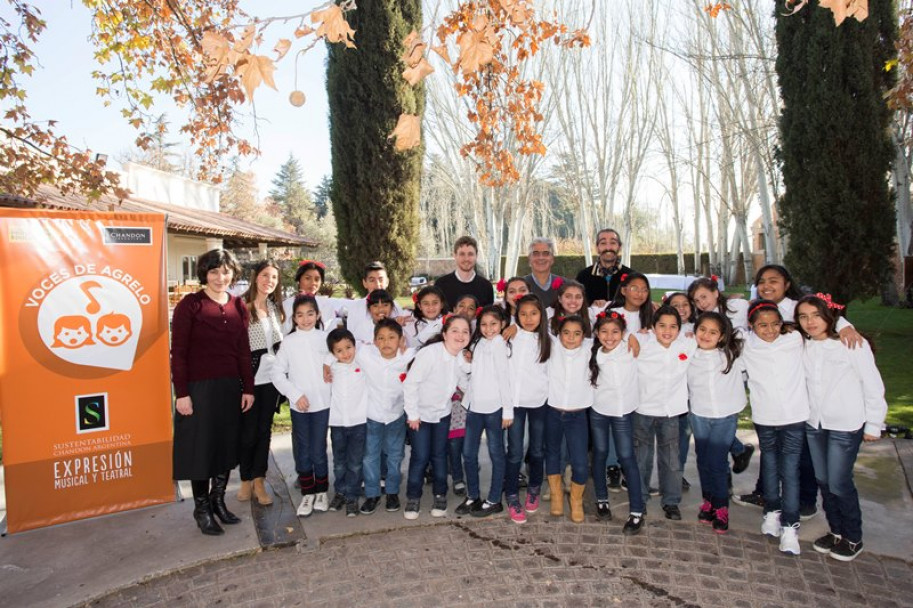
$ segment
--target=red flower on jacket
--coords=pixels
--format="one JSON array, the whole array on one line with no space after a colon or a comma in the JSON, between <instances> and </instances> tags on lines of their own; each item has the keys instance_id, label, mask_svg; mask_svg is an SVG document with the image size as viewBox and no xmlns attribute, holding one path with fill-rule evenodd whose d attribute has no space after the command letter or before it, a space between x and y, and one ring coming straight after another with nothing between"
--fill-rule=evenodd
<instances>
[{"instance_id":1,"label":"red flower on jacket","mask_svg":"<svg viewBox=\"0 0 913 608\"><path fill-rule=\"evenodd\" d=\"M360 368L355 368L354 372L355 371L357 373L361 371Z\"/></svg>"},{"instance_id":2,"label":"red flower on jacket","mask_svg":"<svg viewBox=\"0 0 913 608\"><path fill-rule=\"evenodd\" d=\"M688 359L688 356L684 353L680 353L678 356L679 360L684 361Z\"/></svg>"},{"instance_id":3,"label":"red flower on jacket","mask_svg":"<svg viewBox=\"0 0 913 608\"><path fill-rule=\"evenodd\" d=\"M407 377L407 374L404 372L399 375L399 378L400 382L404 382Z\"/></svg>"}]
</instances>

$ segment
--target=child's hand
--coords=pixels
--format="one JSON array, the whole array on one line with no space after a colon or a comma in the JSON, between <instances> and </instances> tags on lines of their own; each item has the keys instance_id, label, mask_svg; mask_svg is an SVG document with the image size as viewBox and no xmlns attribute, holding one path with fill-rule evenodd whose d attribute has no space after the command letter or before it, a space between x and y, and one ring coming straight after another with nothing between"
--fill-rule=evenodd
<instances>
[{"instance_id":1,"label":"child's hand","mask_svg":"<svg viewBox=\"0 0 913 608\"><path fill-rule=\"evenodd\" d=\"M694 334L695 335L693 331L689 331L685 332L685 337L690 338L694 338Z\"/></svg>"},{"instance_id":2,"label":"child's hand","mask_svg":"<svg viewBox=\"0 0 913 608\"><path fill-rule=\"evenodd\" d=\"M648 328L640 328L636 333L642 334L646 334L650 333L650 329Z\"/></svg>"},{"instance_id":3,"label":"child's hand","mask_svg":"<svg viewBox=\"0 0 913 608\"><path fill-rule=\"evenodd\" d=\"M501 333L502 337L505 341L512 339L516 334L518 330L518 326L515 324L513 324L503 329Z\"/></svg>"},{"instance_id":4,"label":"child's hand","mask_svg":"<svg viewBox=\"0 0 913 608\"><path fill-rule=\"evenodd\" d=\"M464 358L466 362L471 363L472 361L472 353L469 349L464 349L463 354Z\"/></svg>"},{"instance_id":5,"label":"child's hand","mask_svg":"<svg viewBox=\"0 0 913 608\"><path fill-rule=\"evenodd\" d=\"M306 396L302 395L295 403L295 409L301 412L307 412L309 408L309 402Z\"/></svg>"},{"instance_id":6,"label":"child's hand","mask_svg":"<svg viewBox=\"0 0 913 608\"><path fill-rule=\"evenodd\" d=\"M416 431L419 429L420 424L420 420L408 420L407 424L411 430Z\"/></svg>"},{"instance_id":7,"label":"child's hand","mask_svg":"<svg viewBox=\"0 0 913 608\"><path fill-rule=\"evenodd\" d=\"M513 419L502 419L502 429L507 429L512 425L513 421Z\"/></svg>"},{"instance_id":8,"label":"child's hand","mask_svg":"<svg viewBox=\"0 0 913 608\"><path fill-rule=\"evenodd\" d=\"M639 342L633 334L628 337L628 349L630 353L631 351L633 355L636 359L639 356L640 346Z\"/></svg>"},{"instance_id":9,"label":"child's hand","mask_svg":"<svg viewBox=\"0 0 913 608\"><path fill-rule=\"evenodd\" d=\"M410 316L406 315L402 315L395 318L395 319L400 326L404 325L410 320Z\"/></svg>"},{"instance_id":10,"label":"child's hand","mask_svg":"<svg viewBox=\"0 0 913 608\"><path fill-rule=\"evenodd\" d=\"M332 383L333 377L331 369L329 365L323 364L323 378L325 383Z\"/></svg>"},{"instance_id":11,"label":"child's hand","mask_svg":"<svg viewBox=\"0 0 913 608\"><path fill-rule=\"evenodd\" d=\"M596 308L603 309L607 306L608 302L607 300L596 300L591 303L591 306Z\"/></svg>"},{"instance_id":12,"label":"child's hand","mask_svg":"<svg viewBox=\"0 0 913 608\"><path fill-rule=\"evenodd\" d=\"M189 416L193 414L193 410L191 398L188 396L179 398L175 401L175 405L176 409L180 414L185 416Z\"/></svg>"},{"instance_id":13,"label":"child's hand","mask_svg":"<svg viewBox=\"0 0 913 608\"><path fill-rule=\"evenodd\" d=\"M872 442L880 440L881 438L880 436L876 436L867 434L864 433L863 437L863 441L866 442Z\"/></svg>"},{"instance_id":14,"label":"child's hand","mask_svg":"<svg viewBox=\"0 0 913 608\"><path fill-rule=\"evenodd\" d=\"M851 350L862 346L863 342L863 337L852 326L848 326L839 331L838 334L842 343Z\"/></svg>"}]
</instances>

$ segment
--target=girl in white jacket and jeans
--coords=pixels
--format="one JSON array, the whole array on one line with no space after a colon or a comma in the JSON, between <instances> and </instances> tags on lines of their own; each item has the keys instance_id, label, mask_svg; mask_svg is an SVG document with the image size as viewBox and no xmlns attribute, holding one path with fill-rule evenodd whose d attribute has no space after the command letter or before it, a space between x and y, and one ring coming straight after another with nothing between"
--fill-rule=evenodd
<instances>
[{"instance_id":1,"label":"girl in white jacket and jeans","mask_svg":"<svg viewBox=\"0 0 913 608\"><path fill-rule=\"evenodd\" d=\"M814 549L841 561L852 561L862 550L862 521L858 495L853 479L853 468L861 442L878 441L887 411L883 383L869 343L864 341L860 348L848 349L841 344L836 331L837 311L843 307L833 303L824 293L802 297L797 303L796 314L805 342L804 362L808 391L810 411L806 432L817 480L823 496L823 505L830 531L814 542Z\"/></svg>"}]
</instances>

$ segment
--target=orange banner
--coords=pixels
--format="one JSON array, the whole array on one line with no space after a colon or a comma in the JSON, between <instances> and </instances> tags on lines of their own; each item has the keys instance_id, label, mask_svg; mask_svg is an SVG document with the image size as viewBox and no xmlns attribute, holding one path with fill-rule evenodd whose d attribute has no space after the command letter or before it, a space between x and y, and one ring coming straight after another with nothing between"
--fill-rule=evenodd
<instances>
[{"instance_id":1,"label":"orange banner","mask_svg":"<svg viewBox=\"0 0 913 608\"><path fill-rule=\"evenodd\" d=\"M72 212L0 208L0 420L2 428L8 532L20 531L174 500L171 459L172 421L169 358L164 216L156 214Z\"/></svg>"}]
</instances>

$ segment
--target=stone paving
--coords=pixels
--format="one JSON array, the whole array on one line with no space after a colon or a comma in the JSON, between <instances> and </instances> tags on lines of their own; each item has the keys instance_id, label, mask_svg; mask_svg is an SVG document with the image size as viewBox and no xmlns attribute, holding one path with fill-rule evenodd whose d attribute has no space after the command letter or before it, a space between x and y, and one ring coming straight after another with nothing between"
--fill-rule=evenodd
<instances>
[{"instance_id":1,"label":"stone paving","mask_svg":"<svg viewBox=\"0 0 913 608\"><path fill-rule=\"evenodd\" d=\"M326 538L309 546L286 548L207 563L116 592L84 605L93 607L238 606L242 607L339 606L512 606L533 607L592 606L704 608L724 606L750 608L844 606L913 607L913 562L863 552L853 563L843 563L814 552L809 542L802 542L802 556L781 555L776 540L737 529L721 537L697 522L649 519L640 536L623 537L620 512L612 522L575 524L540 513L523 526L513 524L503 516L489 520L445 520L420 526Z\"/></svg>"}]
</instances>

